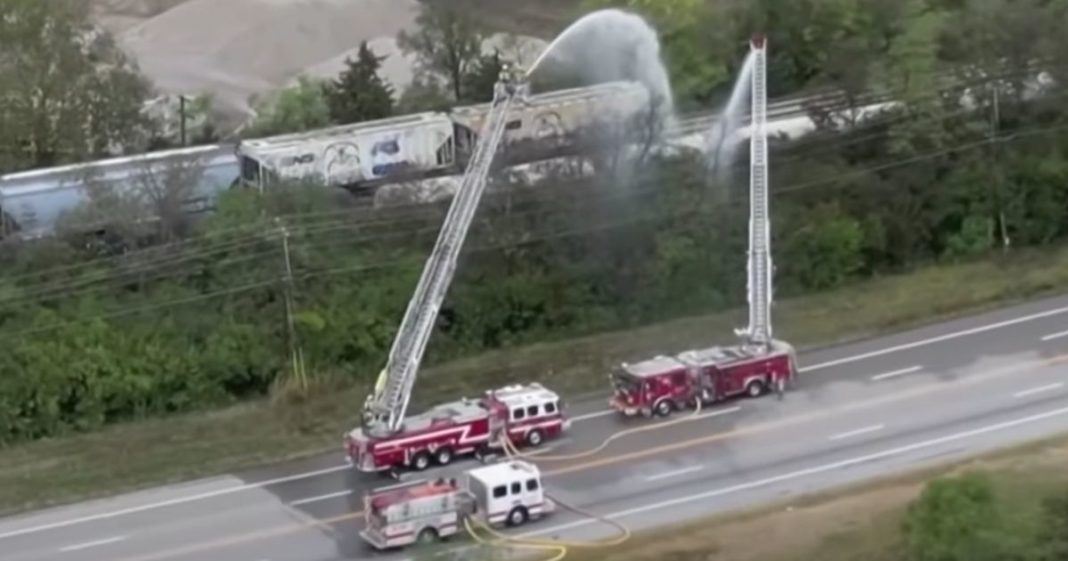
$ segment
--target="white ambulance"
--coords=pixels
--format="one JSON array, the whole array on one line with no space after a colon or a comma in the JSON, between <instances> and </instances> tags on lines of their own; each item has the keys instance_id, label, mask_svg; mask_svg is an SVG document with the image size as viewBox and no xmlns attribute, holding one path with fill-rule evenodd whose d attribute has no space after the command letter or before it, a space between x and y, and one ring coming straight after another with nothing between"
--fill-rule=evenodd
<instances>
[{"instance_id":1,"label":"white ambulance","mask_svg":"<svg viewBox=\"0 0 1068 561\"><path fill-rule=\"evenodd\" d=\"M360 537L379 550L401 547L415 543L430 543L450 536L460 531L464 516L478 517L481 522L494 526L517 526L552 512L555 506L544 494L539 468L533 464L525 461L514 460L468 470L460 482L455 480L417 481L374 490L364 496L365 527L360 533Z\"/></svg>"}]
</instances>

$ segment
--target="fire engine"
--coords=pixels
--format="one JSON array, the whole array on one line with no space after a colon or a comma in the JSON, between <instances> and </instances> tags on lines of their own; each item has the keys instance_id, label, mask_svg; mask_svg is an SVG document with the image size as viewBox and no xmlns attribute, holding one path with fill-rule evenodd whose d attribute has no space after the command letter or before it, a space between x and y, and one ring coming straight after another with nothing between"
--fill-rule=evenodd
<instances>
[{"instance_id":1,"label":"fire engine","mask_svg":"<svg viewBox=\"0 0 1068 561\"><path fill-rule=\"evenodd\" d=\"M396 471L400 466L423 470L432 463L447 464L457 455L486 450L504 444L504 438L514 444L535 446L569 428L559 396L538 384L512 386L489 392L476 401L466 399L440 405L421 415L409 418L406 414L417 374L438 314L455 273L460 252L485 189L495 154L501 142L513 105L527 103L529 94L528 76L507 64L502 71L473 153L393 342L386 364L364 405L362 425L344 436L346 457L358 470L368 472Z\"/></svg>"},{"instance_id":2,"label":"fire engine","mask_svg":"<svg viewBox=\"0 0 1068 561\"><path fill-rule=\"evenodd\" d=\"M516 385L486 392L481 399L465 399L439 405L420 415L407 418L399 432L389 436L376 438L360 428L353 429L346 437L347 459L361 472L382 472L403 466L423 471L433 463L447 465L457 456L496 449L505 435L516 446L539 446L547 439L556 437L570 427L570 420L563 414L564 405L557 394L536 383L526 385Z\"/></svg>"},{"instance_id":3,"label":"fire engine","mask_svg":"<svg viewBox=\"0 0 1068 561\"><path fill-rule=\"evenodd\" d=\"M796 352L789 344L773 339L771 320L773 266L771 262L767 146L766 65L766 41L763 35L752 38L750 56L751 62L750 191L749 244L747 271L747 287L749 322L746 328L736 333L745 339L741 345L686 351L674 357L661 356L633 364L624 363L609 375L614 395L608 400L612 407L628 416L637 414L665 416L682 407L713 402L733 395L746 394L756 397L773 388L782 391L793 380L797 370Z\"/></svg>"},{"instance_id":4,"label":"fire engine","mask_svg":"<svg viewBox=\"0 0 1068 561\"><path fill-rule=\"evenodd\" d=\"M556 507L544 493L539 470L534 464L516 460L468 470L460 483L455 480L419 481L374 490L364 496L365 528L359 533L364 540L379 550L401 547L415 543L431 543L458 533L464 517L477 517L487 525L517 526L551 513Z\"/></svg>"},{"instance_id":5,"label":"fire engine","mask_svg":"<svg viewBox=\"0 0 1068 561\"><path fill-rule=\"evenodd\" d=\"M667 416L676 410L695 405L698 398L703 406L730 397L744 394L755 398L773 388L784 387L790 383L796 370L795 350L789 345L780 341L773 341L769 351L744 346L716 347L687 351L675 356L661 356L631 364L624 363L609 374L615 394L609 401L612 407L627 416L639 414Z\"/></svg>"}]
</instances>

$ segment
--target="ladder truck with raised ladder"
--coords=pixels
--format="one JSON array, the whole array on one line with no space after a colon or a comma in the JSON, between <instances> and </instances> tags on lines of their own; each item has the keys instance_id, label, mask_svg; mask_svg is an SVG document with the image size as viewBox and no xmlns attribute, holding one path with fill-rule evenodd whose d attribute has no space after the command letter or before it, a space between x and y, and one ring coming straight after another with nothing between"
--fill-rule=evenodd
<instances>
[{"instance_id":1,"label":"ladder truck with raised ladder","mask_svg":"<svg viewBox=\"0 0 1068 561\"><path fill-rule=\"evenodd\" d=\"M751 41L752 71L751 80L750 171L750 204L747 288L749 311L747 328L735 330L744 341L738 345L712 347L686 351L675 356L661 356L635 363L624 363L608 375L614 394L609 400L610 406L625 415L666 416L676 410L702 403L711 403L736 395L759 396L773 389L781 394L797 373L796 352L790 344L772 338L771 312L773 271L770 243L769 186L767 140L766 43L765 36L757 35Z\"/></svg>"},{"instance_id":2,"label":"ladder truck with raised ladder","mask_svg":"<svg viewBox=\"0 0 1068 561\"><path fill-rule=\"evenodd\" d=\"M487 392L481 398L464 400L438 405L420 416L406 417L415 380L439 311L454 276L459 255L486 187L494 156L502 140L510 109L516 101L526 102L529 88L524 76L507 66L495 86L494 97L476 146L393 342L386 364L364 406L363 425L345 435L346 458L360 471L391 471L404 467L424 470L433 462L446 465L457 455L486 450L506 434L516 444L539 445L543 439L559 435L567 426L559 396L538 384L518 385Z\"/></svg>"}]
</instances>

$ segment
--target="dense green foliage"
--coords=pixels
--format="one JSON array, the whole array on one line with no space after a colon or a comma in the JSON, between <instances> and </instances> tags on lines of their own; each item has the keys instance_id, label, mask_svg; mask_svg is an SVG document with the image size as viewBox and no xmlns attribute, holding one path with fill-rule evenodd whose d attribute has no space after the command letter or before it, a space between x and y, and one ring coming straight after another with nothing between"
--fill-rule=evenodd
<instances>
[{"instance_id":1,"label":"dense green foliage","mask_svg":"<svg viewBox=\"0 0 1068 561\"><path fill-rule=\"evenodd\" d=\"M140 109L148 94L148 86L109 35L92 33L88 3L59 0L4 0L0 5L0 120L0 174L35 167L54 165L106 155L115 145L134 149L146 143L152 132Z\"/></svg>"},{"instance_id":2,"label":"dense green foliage","mask_svg":"<svg viewBox=\"0 0 1068 561\"><path fill-rule=\"evenodd\" d=\"M0 354L0 442L6 443L89 429L127 419L211 407L266 394L293 371L292 358L300 355L311 376L364 384L377 372L445 210L444 204L402 206L377 210L345 204L315 186L297 185L265 193L229 192L217 213L194 228L168 215L152 223L109 212L88 213L120 225L93 243L76 234L3 249L0 255L0 332L7 352ZM708 45L734 45L756 15L778 23L771 42L777 87L799 89L835 83L854 92L885 89L908 103L851 119L831 118L853 102L808 107L820 129L798 141L772 143L772 173L777 295L833 288L858 277L890 273L941 260L974 259L998 248L1052 244L1068 235L1068 133L1060 90L1030 99L1019 86L1034 72L1010 74L995 100L979 73L1006 72L997 54L1042 62L1056 80L1065 78L1056 61L1065 14L1054 2L892 2L888 0L841 0L831 3L766 3L765 12L723 12L741 24L710 28L671 23L704 3L656 4L667 29L665 53L682 57L685 37L720 28ZM744 161L729 184L714 184L703 163L685 155L607 170L593 179L550 178L537 187L503 187L486 200L431 344L430 361L722 309L744 303L746 214ZM330 121L331 109L320 85L306 83L272 115L271 125ZM704 81L686 86L681 93L700 101L728 80L740 52L724 53L716 68L699 69ZM485 56L459 69L466 75L497 63ZM1005 23L1028 13L1044 15L1029 26ZM695 58L670 63L677 73L703 63ZM834 48L830 40L860 45L857 51Z\"/></svg>"},{"instance_id":3,"label":"dense green foliage","mask_svg":"<svg viewBox=\"0 0 1068 561\"><path fill-rule=\"evenodd\" d=\"M346 67L337 78L324 86L324 92L331 119L337 123L349 123L388 117L393 112L393 88L379 74L382 62L385 58L375 54L364 40L360 45L356 58L346 58Z\"/></svg>"},{"instance_id":4,"label":"dense green foliage","mask_svg":"<svg viewBox=\"0 0 1068 561\"><path fill-rule=\"evenodd\" d=\"M1062 561L1066 558L1064 545L1068 539L1068 528L1065 505L1068 500L1068 491L1062 490L1038 504L1029 497L1001 497L989 477L982 473L968 473L963 475L936 479L928 483L920 496L908 507L902 530L908 556L913 561Z\"/></svg>"}]
</instances>

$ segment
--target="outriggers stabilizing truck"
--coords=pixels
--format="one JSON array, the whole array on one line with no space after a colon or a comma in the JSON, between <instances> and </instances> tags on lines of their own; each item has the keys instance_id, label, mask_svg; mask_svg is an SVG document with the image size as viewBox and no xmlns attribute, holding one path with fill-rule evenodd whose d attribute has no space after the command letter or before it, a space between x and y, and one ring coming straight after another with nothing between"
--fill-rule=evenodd
<instances>
[{"instance_id":1,"label":"outriggers stabilizing truck","mask_svg":"<svg viewBox=\"0 0 1068 561\"><path fill-rule=\"evenodd\" d=\"M406 418L409 403L419 367L438 314L454 275L459 255L486 185L493 158L503 136L513 101L526 101L529 89L526 76L506 65L495 88L493 100L475 148L393 342L386 364L364 406L362 426L344 435L345 456L359 471L396 473L401 468L426 469L433 462L443 465L451 462L454 457L500 445L506 439L516 446L539 446L544 439L554 437L569 428L559 396L538 384L511 386L488 392L477 400L466 399L440 405L421 415Z\"/></svg>"},{"instance_id":2,"label":"outriggers stabilizing truck","mask_svg":"<svg viewBox=\"0 0 1068 561\"><path fill-rule=\"evenodd\" d=\"M789 344L772 338L771 318L773 265L771 261L766 120L766 44L764 35L755 35L751 41L752 68L751 79L750 171L750 200L748 280L749 325L736 333L744 338L740 345L686 351L673 357L661 356L633 364L624 364L608 375L614 392L608 403L627 416L637 414L666 416L676 409L701 403L706 404L731 396L745 394L756 397L771 389L782 392L794 379L798 369L795 350Z\"/></svg>"},{"instance_id":3,"label":"outriggers stabilizing truck","mask_svg":"<svg viewBox=\"0 0 1068 561\"><path fill-rule=\"evenodd\" d=\"M459 482L455 480L417 481L375 490L364 496L365 528L359 533L363 539L377 549L393 549L416 543L428 544L460 532L464 517L472 517L489 526L518 526L553 512L556 505L544 494L540 473L536 465L524 461L515 460L468 470Z\"/></svg>"}]
</instances>

